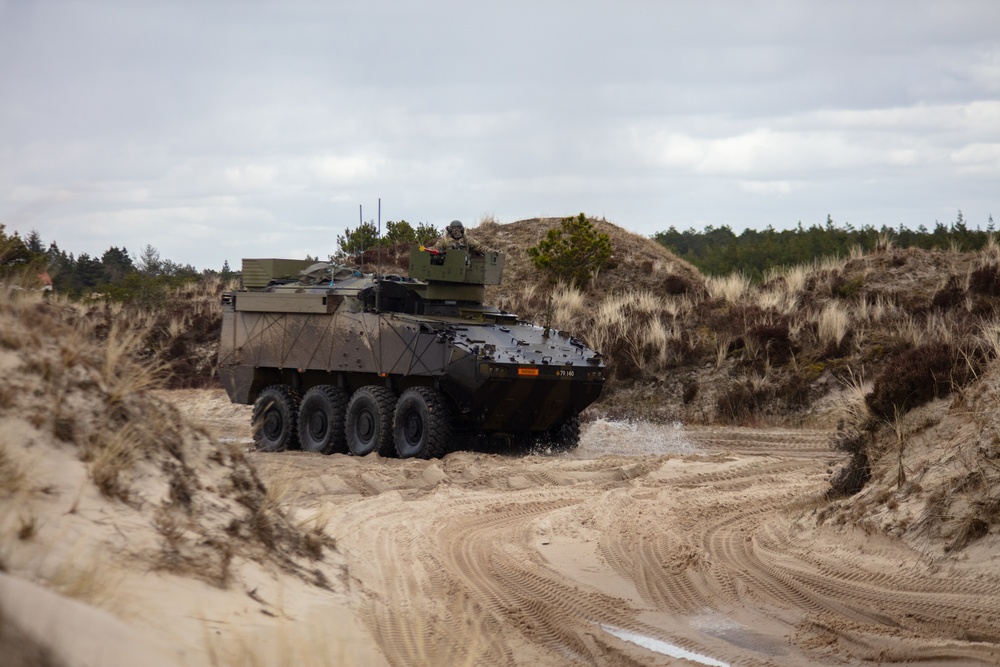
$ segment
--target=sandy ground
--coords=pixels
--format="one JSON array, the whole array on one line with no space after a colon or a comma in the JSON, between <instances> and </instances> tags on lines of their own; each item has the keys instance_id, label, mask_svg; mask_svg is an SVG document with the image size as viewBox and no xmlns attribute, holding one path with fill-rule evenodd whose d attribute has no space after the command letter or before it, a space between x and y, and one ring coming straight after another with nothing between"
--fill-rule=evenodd
<instances>
[{"instance_id":1,"label":"sandy ground","mask_svg":"<svg viewBox=\"0 0 1000 667\"><path fill-rule=\"evenodd\" d=\"M64 664L130 664L141 653L144 664L271 665L721 665L1000 664L1000 569L994 556L943 557L936 550L843 526L819 525L815 518L837 457L828 448L829 433L820 431L695 428L597 421L586 425L579 450L565 455L457 452L433 461L255 452L249 456L273 495L301 525L319 525L337 544L316 567L330 583L325 589L251 561L236 563L234 579L227 589L117 561L103 576L109 596L82 604L31 585L30 567L8 552L8 575L0 577L0 600L27 633L49 638ZM249 408L230 405L221 390L167 391L168 398L220 441L249 442ZM107 525L119 520L109 503L80 491L75 512Z\"/></svg>"}]
</instances>

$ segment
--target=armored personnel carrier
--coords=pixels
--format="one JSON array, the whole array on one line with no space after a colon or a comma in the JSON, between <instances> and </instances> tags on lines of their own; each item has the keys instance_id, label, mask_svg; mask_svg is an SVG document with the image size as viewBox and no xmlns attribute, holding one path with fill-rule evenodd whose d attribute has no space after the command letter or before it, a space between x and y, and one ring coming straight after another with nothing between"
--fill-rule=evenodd
<instances>
[{"instance_id":1,"label":"armored personnel carrier","mask_svg":"<svg viewBox=\"0 0 1000 667\"><path fill-rule=\"evenodd\" d=\"M298 448L313 452L433 458L465 445L472 438L499 437L525 443L544 440L556 449L572 449L579 443L579 413L599 397L605 380L605 367L601 355L566 333L521 322L515 315L484 304L485 285L500 284L504 261L502 252L476 256L460 249L438 254L415 246L411 252L409 276L365 274L334 264L281 260L243 260L243 289L224 294L219 374L232 402L253 405L253 436L262 449L270 451Z\"/></svg>"}]
</instances>

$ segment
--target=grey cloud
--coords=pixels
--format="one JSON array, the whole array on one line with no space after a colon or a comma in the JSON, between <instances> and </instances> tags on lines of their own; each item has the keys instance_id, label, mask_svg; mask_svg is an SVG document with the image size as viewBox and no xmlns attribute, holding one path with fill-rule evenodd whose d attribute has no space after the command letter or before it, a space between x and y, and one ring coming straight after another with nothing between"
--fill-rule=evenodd
<instances>
[{"instance_id":1,"label":"grey cloud","mask_svg":"<svg viewBox=\"0 0 1000 667\"><path fill-rule=\"evenodd\" d=\"M1000 5L992 1L928 2L598 2L510 2L483 7L460 2L93 2L0 2L0 222L26 233L33 228L69 249L97 254L113 243L136 251L149 242L173 260L215 267L240 256L300 252L324 229L329 252L336 233L357 223L359 203L371 218L381 196L384 218L442 223L491 213L503 220L586 211L645 234L674 225L782 226L825 221L826 214L858 224L925 224L952 219L959 207L975 225L991 214L1000 167L998 96Z\"/></svg>"}]
</instances>

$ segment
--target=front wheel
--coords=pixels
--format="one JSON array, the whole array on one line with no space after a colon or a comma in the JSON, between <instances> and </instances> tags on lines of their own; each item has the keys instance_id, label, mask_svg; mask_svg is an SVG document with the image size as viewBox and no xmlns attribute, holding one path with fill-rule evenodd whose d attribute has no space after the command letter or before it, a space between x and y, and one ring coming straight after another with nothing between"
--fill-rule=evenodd
<instances>
[{"instance_id":1,"label":"front wheel","mask_svg":"<svg viewBox=\"0 0 1000 667\"><path fill-rule=\"evenodd\" d=\"M329 385L322 385L311 388L303 397L299 410L299 439L303 450L325 454L346 453L345 426L346 409L348 398L345 390Z\"/></svg>"},{"instance_id":2,"label":"front wheel","mask_svg":"<svg viewBox=\"0 0 1000 667\"><path fill-rule=\"evenodd\" d=\"M438 392L426 387L415 387L404 391L396 406L393 431L396 451L401 458L415 457L424 459L439 458L444 455L451 440L451 429L450 416L447 404Z\"/></svg>"},{"instance_id":3,"label":"front wheel","mask_svg":"<svg viewBox=\"0 0 1000 667\"><path fill-rule=\"evenodd\" d=\"M574 450L578 447L580 439L580 428L581 430L579 415L574 414L564 422L558 426L550 430L549 434L549 438L553 452L554 451L562 452Z\"/></svg>"},{"instance_id":4,"label":"front wheel","mask_svg":"<svg viewBox=\"0 0 1000 667\"><path fill-rule=\"evenodd\" d=\"M287 385L271 385L264 389L255 401L252 419L253 438L259 449L269 452L283 451L287 449L295 449L298 445L297 425L299 404L298 394Z\"/></svg>"},{"instance_id":5,"label":"front wheel","mask_svg":"<svg viewBox=\"0 0 1000 667\"><path fill-rule=\"evenodd\" d=\"M395 404L395 396L387 388L376 386L366 386L357 390L351 398L347 408L346 425L346 437L348 449L354 456L365 456L376 451L383 456L391 456L394 452L392 432L393 415Z\"/></svg>"}]
</instances>

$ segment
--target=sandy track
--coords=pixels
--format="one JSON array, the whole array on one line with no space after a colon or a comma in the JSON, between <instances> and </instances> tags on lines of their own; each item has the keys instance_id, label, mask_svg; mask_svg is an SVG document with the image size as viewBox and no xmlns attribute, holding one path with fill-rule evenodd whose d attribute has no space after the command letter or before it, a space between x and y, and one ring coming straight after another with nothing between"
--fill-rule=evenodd
<instances>
[{"instance_id":1,"label":"sandy track","mask_svg":"<svg viewBox=\"0 0 1000 667\"><path fill-rule=\"evenodd\" d=\"M352 609L392 665L535 664L663 665L672 664L745 665L863 664L992 665L1000 661L1000 573L908 548L903 542L841 526L818 525L815 516L834 456L826 444L828 433L788 430L698 429L598 422L587 426L580 450L568 456L506 456L456 451L438 462L289 453L251 455L263 476L303 518L321 516L346 561Z\"/></svg>"}]
</instances>

